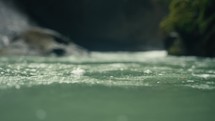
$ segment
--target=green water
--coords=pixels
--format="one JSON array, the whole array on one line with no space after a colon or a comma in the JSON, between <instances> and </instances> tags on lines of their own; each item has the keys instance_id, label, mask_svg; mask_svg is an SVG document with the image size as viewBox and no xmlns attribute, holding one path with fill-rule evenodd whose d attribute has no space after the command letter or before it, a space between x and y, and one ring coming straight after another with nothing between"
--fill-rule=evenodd
<instances>
[{"instance_id":1,"label":"green water","mask_svg":"<svg viewBox=\"0 0 215 121\"><path fill-rule=\"evenodd\" d=\"M177 57L165 56L165 52L154 52L122 53L105 53L93 52L91 56L85 57L68 57L58 58L52 57L48 58L44 57L0 57L0 121L215 121L215 59L190 57Z\"/></svg>"}]
</instances>

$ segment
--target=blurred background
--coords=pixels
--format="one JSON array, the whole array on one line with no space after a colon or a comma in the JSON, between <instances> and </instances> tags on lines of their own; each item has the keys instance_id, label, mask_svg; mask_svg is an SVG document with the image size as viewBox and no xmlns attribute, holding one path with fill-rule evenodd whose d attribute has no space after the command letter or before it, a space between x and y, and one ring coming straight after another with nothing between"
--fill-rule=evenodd
<instances>
[{"instance_id":1,"label":"blurred background","mask_svg":"<svg viewBox=\"0 0 215 121\"><path fill-rule=\"evenodd\" d=\"M167 15L167 5L163 3L159 0L18 0L17 2L24 11L34 20L41 26L53 29L65 35L70 37L75 42L90 50L103 51L135 51L157 49L163 49L163 46L161 38L161 34L159 28L159 24L163 17Z\"/></svg>"},{"instance_id":2,"label":"blurred background","mask_svg":"<svg viewBox=\"0 0 215 121\"><path fill-rule=\"evenodd\" d=\"M215 56L215 42L214 38L215 34L214 24L215 20L215 5L214 0L194 0L196 1L188 0L8 0L13 2L17 6L28 16L40 26L55 30L72 39L76 43L92 51L133 51L156 50L166 49L170 55L189 55L213 57Z\"/></svg>"}]
</instances>

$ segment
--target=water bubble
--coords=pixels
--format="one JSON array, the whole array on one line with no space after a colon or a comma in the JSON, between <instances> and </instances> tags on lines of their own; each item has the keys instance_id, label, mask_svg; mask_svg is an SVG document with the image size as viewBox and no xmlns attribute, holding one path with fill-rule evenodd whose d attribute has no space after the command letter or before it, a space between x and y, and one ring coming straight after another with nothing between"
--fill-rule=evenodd
<instances>
[{"instance_id":1,"label":"water bubble","mask_svg":"<svg viewBox=\"0 0 215 121\"><path fill-rule=\"evenodd\" d=\"M41 120L44 120L47 116L47 115L46 111L42 109L38 109L36 112L36 117Z\"/></svg>"},{"instance_id":2,"label":"water bubble","mask_svg":"<svg viewBox=\"0 0 215 121\"><path fill-rule=\"evenodd\" d=\"M20 89L20 85L15 85L16 90L17 89Z\"/></svg>"},{"instance_id":3,"label":"water bubble","mask_svg":"<svg viewBox=\"0 0 215 121\"><path fill-rule=\"evenodd\" d=\"M148 69L143 72L147 74L148 74L152 73L152 71Z\"/></svg>"},{"instance_id":4,"label":"water bubble","mask_svg":"<svg viewBox=\"0 0 215 121\"><path fill-rule=\"evenodd\" d=\"M193 83L195 81L193 80L187 80L188 83Z\"/></svg>"},{"instance_id":5,"label":"water bubble","mask_svg":"<svg viewBox=\"0 0 215 121\"><path fill-rule=\"evenodd\" d=\"M121 115L117 117L117 121L128 121L128 119L126 115Z\"/></svg>"}]
</instances>

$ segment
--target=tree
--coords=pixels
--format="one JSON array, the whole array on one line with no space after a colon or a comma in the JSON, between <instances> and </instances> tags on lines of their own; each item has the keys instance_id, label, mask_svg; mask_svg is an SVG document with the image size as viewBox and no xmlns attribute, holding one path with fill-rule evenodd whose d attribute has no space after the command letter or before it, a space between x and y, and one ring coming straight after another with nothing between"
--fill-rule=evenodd
<instances>
[{"instance_id":1,"label":"tree","mask_svg":"<svg viewBox=\"0 0 215 121\"><path fill-rule=\"evenodd\" d=\"M175 32L179 35L177 37L171 40L173 42L168 42L170 41L169 36L166 40L167 45L169 45L167 48L169 54L178 55L188 55L205 56L214 57L215 55L215 44L214 40L215 36L215 28L214 24L215 20L215 8L212 6L215 4L214 0L194 0L196 1L190 0L172 0L169 6L169 10L170 10L169 14L161 23L161 28L164 32L166 35L173 32Z\"/></svg>"}]
</instances>

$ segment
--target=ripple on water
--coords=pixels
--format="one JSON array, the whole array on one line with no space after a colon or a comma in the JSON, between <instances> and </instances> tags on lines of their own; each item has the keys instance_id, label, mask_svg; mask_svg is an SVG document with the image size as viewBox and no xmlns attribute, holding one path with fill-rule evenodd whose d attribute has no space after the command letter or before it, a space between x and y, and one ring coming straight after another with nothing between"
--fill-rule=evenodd
<instances>
[{"instance_id":1,"label":"ripple on water","mask_svg":"<svg viewBox=\"0 0 215 121\"><path fill-rule=\"evenodd\" d=\"M215 89L215 86L214 85L204 84L189 84L185 85L185 86L197 89L210 90L211 90Z\"/></svg>"},{"instance_id":2,"label":"ripple on water","mask_svg":"<svg viewBox=\"0 0 215 121\"><path fill-rule=\"evenodd\" d=\"M172 57L158 56L160 57L152 56L148 56L151 54L142 52L136 53L95 53L90 57L83 59L82 57L81 61L77 58L70 58L72 57L64 58L47 58L34 57L33 59L28 57L22 57L23 64L19 59L13 59L13 63L7 64L8 62L4 60L10 60L10 57L0 58L0 88L9 88L13 87L19 89L24 86L29 87L39 85L50 85L54 83L64 84L78 84L95 85L116 86L125 87L140 86L138 87L164 86L168 85L175 86L183 86L191 88L202 89L209 89L207 90L215 89L215 77L213 68L215 68L213 64L215 60L205 60L201 59L201 61L196 58ZM122 54L124 58L119 58ZM199 66L198 63L204 63ZM154 51L154 55L156 55Z\"/></svg>"}]
</instances>

